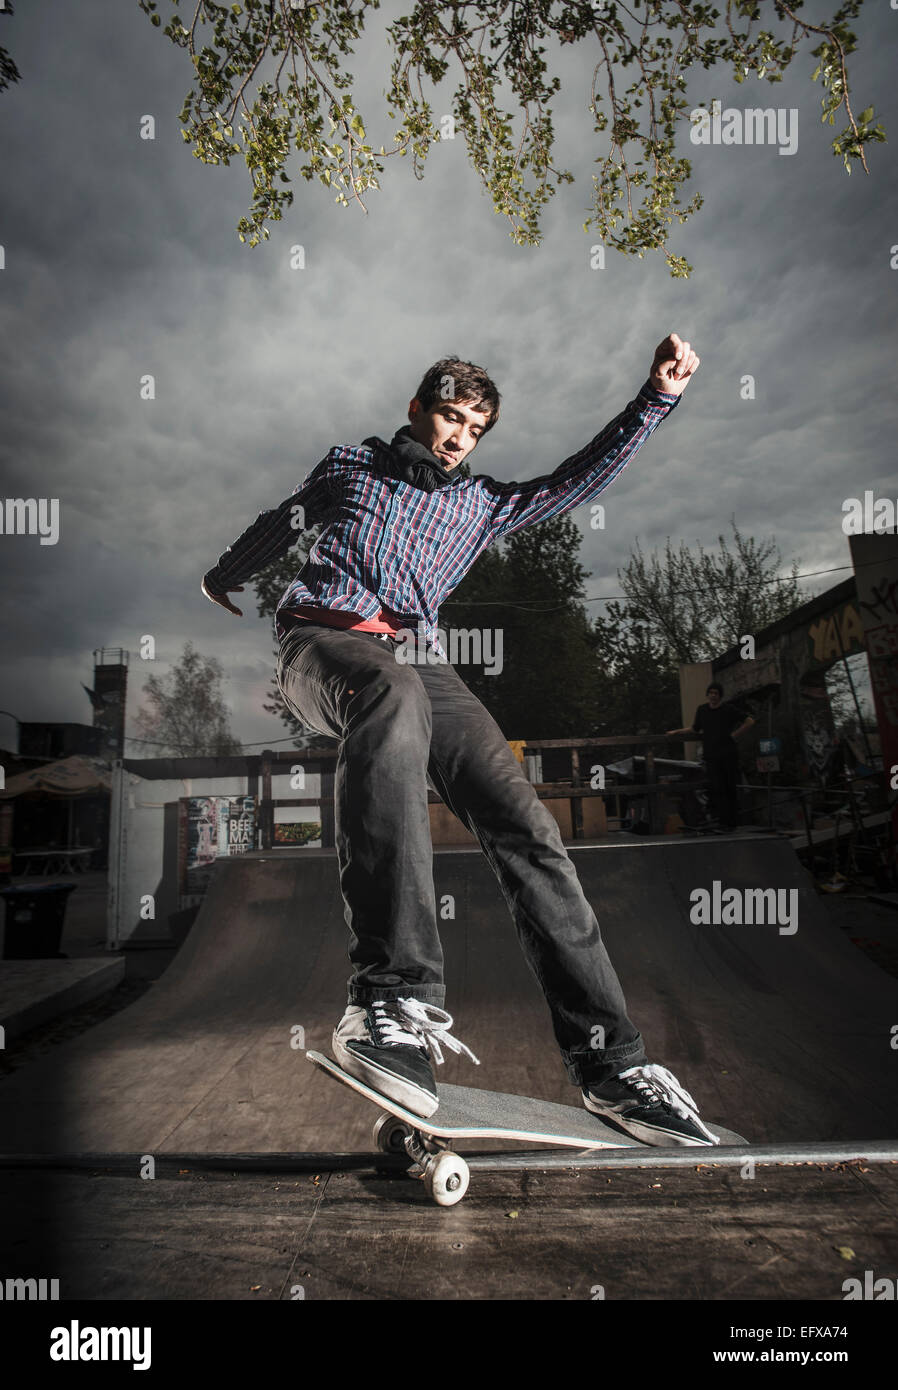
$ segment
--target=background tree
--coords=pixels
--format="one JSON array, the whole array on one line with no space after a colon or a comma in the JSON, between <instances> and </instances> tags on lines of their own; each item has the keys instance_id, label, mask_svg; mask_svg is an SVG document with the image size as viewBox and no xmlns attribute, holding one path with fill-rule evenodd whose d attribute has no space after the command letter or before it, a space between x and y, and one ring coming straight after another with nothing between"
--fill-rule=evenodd
<instances>
[{"instance_id":1,"label":"background tree","mask_svg":"<svg viewBox=\"0 0 898 1390\"><path fill-rule=\"evenodd\" d=\"M16 65L6 49L0 46L0 92L7 88L10 84L21 80L21 75ZM7 0L0 11L0 17L9 18L14 15L15 9L12 0Z\"/></svg>"},{"instance_id":2,"label":"background tree","mask_svg":"<svg viewBox=\"0 0 898 1390\"><path fill-rule=\"evenodd\" d=\"M789 575L782 576L783 559L774 540L761 542L741 536L732 517L733 548L721 534L717 553L708 553L698 544L693 551L683 542L674 550L668 537L663 557L654 552L646 558L639 545L626 566L617 575L627 602L609 604L609 621L644 624L648 638L657 646L667 664L691 663L708 660L737 644L744 634L755 634L813 596L798 589L798 560L793 560Z\"/></svg>"},{"instance_id":3,"label":"background tree","mask_svg":"<svg viewBox=\"0 0 898 1390\"><path fill-rule=\"evenodd\" d=\"M679 666L651 634L647 626L628 617L619 604L611 604L612 612L595 620L596 650L596 689L600 710L598 733L608 736L618 733L660 732L680 722Z\"/></svg>"},{"instance_id":4,"label":"background tree","mask_svg":"<svg viewBox=\"0 0 898 1390\"><path fill-rule=\"evenodd\" d=\"M843 660L836 661L825 671L825 683L837 736L856 740L860 754L865 752L864 734L878 736L878 727L873 700L866 653L856 653Z\"/></svg>"},{"instance_id":5,"label":"background tree","mask_svg":"<svg viewBox=\"0 0 898 1390\"><path fill-rule=\"evenodd\" d=\"M151 675L143 687L149 707L139 709L135 722L141 736L156 745L156 756L202 756L239 754L243 747L231 732L229 725L230 713L221 693L222 668L217 659L204 657L187 641L180 661L163 677Z\"/></svg>"},{"instance_id":6,"label":"background tree","mask_svg":"<svg viewBox=\"0 0 898 1390\"><path fill-rule=\"evenodd\" d=\"M663 250L673 276L689 276L690 264L666 251L670 223L683 222L702 205L698 191L685 204L681 197L692 170L676 146L688 123L686 85L691 69L728 71L738 83L751 76L778 83L801 47L814 43L824 120L833 126L838 113L847 123L831 144L850 174L853 160L866 169L865 146L886 138L870 107L856 115L850 100L847 60L857 41L848 24L861 10L862 0L845 0L830 18L805 19L801 0L727 0L721 10L695 0L637 0L631 4L577 0L494 0L490 3L420 1L386 28L390 80L386 116L400 128L371 138L343 60L354 57L369 11L379 9L379 0L247 0L231 4L189 0L189 24L181 20L179 0L173 0L164 33L190 56L194 82L180 114L183 138L204 163L225 164L242 155L252 178L252 207L237 225L240 239L256 246L294 199L286 163L293 149L307 156L298 173L331 189L340 205L353 200L364 209L367 190L377 189L386 158L410 154L418 179L432 145L460 130L473 168L518 245L539 245L541 211L560 184L574 182L571 172L554 164L553 101L562 84L551 68L561 46L585 43L594 64L586 102L598 137L591 217L584 225L610 247L641 258L649 250ZM161 27L165 0L138 0L154 26ZM455 84L451 95L436 91L450 75ZM378 64L370 50L364 57L369 70Z\"/></svg>"}]
</instances>

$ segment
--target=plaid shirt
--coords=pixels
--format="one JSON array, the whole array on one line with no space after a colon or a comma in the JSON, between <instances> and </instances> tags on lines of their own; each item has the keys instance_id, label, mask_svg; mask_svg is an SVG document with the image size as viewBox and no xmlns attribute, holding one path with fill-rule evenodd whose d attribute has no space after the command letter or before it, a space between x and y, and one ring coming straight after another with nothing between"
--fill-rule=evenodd
<instances>
[{"instance_id":1,"label":"plaid shirt","mask_svg":"<svg viewBox=\"0 0 898 1390\"><path fill-rule=\"evenodd\" d=\"M437 632L439 606L490 544L594 500L618 475L657 426L678 403L679 397L656 391L647 380L633 401L585 446L548 475L525 482L501 482L487 476L459 477L429 493L391 476L377 463L378 450L368 446L334 446L278 508L263 511L204 576L208 590L219 594L245 583L296 545L301 530L321 522L322 529L305 564L281 596L274 619L275 634L280 641L290 626L284 615L304 604L356 613L362 619L377 618L383 606L399 616L445 659Z\"/></svg>"}]
</instances>

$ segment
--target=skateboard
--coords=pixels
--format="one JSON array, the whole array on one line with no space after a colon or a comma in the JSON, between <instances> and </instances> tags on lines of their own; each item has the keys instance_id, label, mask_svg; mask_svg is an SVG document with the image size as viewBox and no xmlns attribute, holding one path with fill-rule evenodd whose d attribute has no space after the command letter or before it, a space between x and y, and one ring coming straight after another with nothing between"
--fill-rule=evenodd
<instances>
[{"instance_id":1,"label":"skateboard","mask_svg":"<svg viewBox=\"0 0 898 1390\"><path fill-rule=\"evenodd\" d=\"M537 1143L589 1153L601 1149L627 1149L657 1150L610 1128L585 1109L532 1098L446 1084L438 1085L439 1107L430 1118L419 1116L354 1077L328 1057L310 1050L305 1056L329 1076L382 1108L373 1128L373 1139L380 1153L411 1159L410 1176L422 1179L429 1198L439 1206L452 1206L463 1198L470 1182L470 1170L463 1157L452 1150L452 1142L462 1139L501 1139ZM709 1125L722 1144L744 1143L740 1135ZM696 1152L714 1153L714 1149L696 1145Z\"/></svg>"}]
</instances>

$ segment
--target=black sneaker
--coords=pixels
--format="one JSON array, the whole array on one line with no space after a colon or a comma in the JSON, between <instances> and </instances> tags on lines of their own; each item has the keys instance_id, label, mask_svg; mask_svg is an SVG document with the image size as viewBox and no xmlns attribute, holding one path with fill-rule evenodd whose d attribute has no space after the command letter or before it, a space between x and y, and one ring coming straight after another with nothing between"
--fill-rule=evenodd
<instances>
[{"instance_id":1,"label":"black sneaker","mask_svg":"<svg viewBox=\"0 0 898 1390\"><path fill-rule=\"evenodd\" d=\"M606 1124L647 1144L658 1146L704 1146L717 1145L720 1141L700 1120L696 1103L667 1069L656 1064L647 1064L629 1068L609 1080L582 1090L583 1101L586 1108L601 1117Z\"/></svg>"},{"instance_id":2,"label":"black sneaker","mask_svg":"<svg viewBox=\"0 0 898 1390\"><path fill-rule=\"evenodd\" d=\"M435 1005L411 998L375 1001L367 1005L349 1005L332 1038L335 1060L349 1073L384 1095L425 1118L434 1113L439 1103L430 1052L439 1065L443 1062L441 1042L452 1051L465 1053L479 1066L478 1060L470 1050L448 1033L453 1021L450 1015Z\"/></svg>"}]
</instances>

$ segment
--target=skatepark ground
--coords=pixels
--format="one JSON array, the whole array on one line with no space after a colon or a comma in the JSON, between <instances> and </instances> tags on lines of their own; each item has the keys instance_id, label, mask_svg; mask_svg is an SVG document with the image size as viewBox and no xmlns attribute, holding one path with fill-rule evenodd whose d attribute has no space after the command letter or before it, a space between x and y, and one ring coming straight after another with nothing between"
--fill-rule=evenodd
<instances>
[{"instance_id":1,"label":"skatepark ground","mask_svg":"<svg viewBox=\"0 0 898 1390\"><path fill-rule=\"evenodd\" d=\"M704 1118L741 1133L754 1148L734 1155L691 1150L637 1150L640 1165L576 1167L567 1153L542 1152L537 1164L496 1167L498 1144L458 1145L473 1166L470 1190L458 1207L435 1208L408 1176L373 1170L372 1107L320 1074L304 1057L306 1047L325 1051L345 1000L346 934L333 855L306 851L261 852L221 862L199 916L167 970L125 1009L13 1062L0 1079L0 1199L4 1204L3 1266L14 1273L58 1276L63 1299L270 1300L286 1299L843 1300L843 1280L869 1271L898 1281L898 1184L894 1026L898 1019L898 980L835 927L789 845L772 837L703 841L622 841L569 848L652 1058L670 1067L698 1100ZM434 855L448 994L456 1034L481 1058L481 1068L451 1057L438 1079L577 1104L559 1059L542 996L519 951L510 915L487 863L476 850ZM690 918L690 893L717 880L726 887L782 889L795 895L798 927L697 925Z\"/></svg>"}]
</instances>

